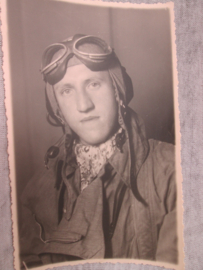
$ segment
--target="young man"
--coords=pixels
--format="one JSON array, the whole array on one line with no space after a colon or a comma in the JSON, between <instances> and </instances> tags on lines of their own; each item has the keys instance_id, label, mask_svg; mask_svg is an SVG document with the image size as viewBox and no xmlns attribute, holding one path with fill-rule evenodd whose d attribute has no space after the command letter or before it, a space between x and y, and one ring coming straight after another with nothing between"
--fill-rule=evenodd
<instances>
[{"instance_id":1,"label":"young man","mask_svg":"<svg viewBox=\"0 0 203 270\"><path fill-rule=\"evenodd\" d=\"M164 261L177 264L176 210L176 188L174 166L174 150L172 145L154 140L147 140L145 135L144 126L138 115L127 106L133 95L132 85L130 79L113 51L102 39L92 36L76 35L62 42L51 45L45 51L42 62L42 71L46 85L47 106L51 117L60 123L64 130L64 135L55 146L50 147L46 154L45 163L47 169L41 174L33 178L26 187L22 197L22 202L24 206L24 220L21 237L21 247L22 261L29 266L44 264L69 260L97 258L129 258Z\"/></svg>"}]
</instances>

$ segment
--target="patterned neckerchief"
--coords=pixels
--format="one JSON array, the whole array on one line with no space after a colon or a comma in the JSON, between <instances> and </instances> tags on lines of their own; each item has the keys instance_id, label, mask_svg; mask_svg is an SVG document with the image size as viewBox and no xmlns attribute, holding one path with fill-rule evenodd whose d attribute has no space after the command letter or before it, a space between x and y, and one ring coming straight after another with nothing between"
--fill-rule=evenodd
<instances>
[{"instance_id":1,"label":"patterned neckerchief","mask_svg":"<svg viewBox=\"0 0 203 270\"><path fill-rule=\"evenodd\" d=\"M114 152L116 148L116 143L115 139L117 134L122 132L122 128L120 128L117 133L112 136L109 140L104 143L100 144L99 146L85 145L80 143L76 143L74 148L76 156L77 164L79 165L81 177L81 191L82 191L96 178L104 164L107 163L107 162Z\"/></svg>"}]
</instances>

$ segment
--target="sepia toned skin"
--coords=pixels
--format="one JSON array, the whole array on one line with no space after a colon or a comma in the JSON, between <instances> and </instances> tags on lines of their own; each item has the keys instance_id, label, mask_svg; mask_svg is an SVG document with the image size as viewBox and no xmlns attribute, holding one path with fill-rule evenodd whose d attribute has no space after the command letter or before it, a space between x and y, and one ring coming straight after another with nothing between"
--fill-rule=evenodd
<instances>
[{"instance_id":1,"label":"sepia toned skin","mask_svg":"<svg viewBox=\"0 0 203 270\"><path fill-rule=\"evenodd\" d=\"M65 75L62 80L55 84L54 87L55 95L59 106L65 120L71 128L79 137L82 143L92 145L97 145L106 141L115 131L118 125L118 109L114 89L111 78L108 71L99 71L95 72L90 70L85 65L81 64L69 67L68 67Z\"/></svg>"}]
</instances>

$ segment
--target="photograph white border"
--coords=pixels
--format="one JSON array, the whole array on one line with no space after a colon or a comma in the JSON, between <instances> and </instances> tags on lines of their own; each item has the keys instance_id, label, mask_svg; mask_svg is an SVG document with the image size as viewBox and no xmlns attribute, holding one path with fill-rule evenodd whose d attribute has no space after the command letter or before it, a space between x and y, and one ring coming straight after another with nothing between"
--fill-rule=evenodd
<instances>
[{"instance_id":1,"label":"photograph white border","mask_svg":"<svg viewBox=\"0 0 203 270\"><path fill-rule=\"evenodd\" d=\"M178 179L177 186L178 195L177 212L178 230L179 262L178 266L162 262L128 259L107 259L97 260L93 259L75 262L67 262L48 265L41 267L37 267L39 270L56 267L67 265L71 265L100 262L101 263L107 262L116 263L126 263L147 264L180 270L184 269L184 258L183 223L183 209L182 186L182 181L180 147L180 141L181 137L180 132L179 111L178 106L178 88L177 65L175 38L174 6L175 5L171 2L163 4L141 4L123 3L121 2L117 3L97 1L79 1L61 0L61 2L67 2L76 4L102 6L109 7L124 8L147 9L151 9L166 8L170 9L171 21L172 58L173 66L173 79L175 119L176 153L176 179ZM9 45L8 28L7 5L6 0L2 0L2 24L3 46L3 68L4 74L5 96L6 96L5 100L8 134L8 148L9 160L10 178L12 210L13 234L13 244L14 248L15 268L18 269L19 261L18 228L17 222L18 216L17 217L16 188L16 174L14 154L13 154L15 150L13 132L13 119L12 100L11 81L12 81L9 62L10 63Z\"/></svg>"}]
</instances>

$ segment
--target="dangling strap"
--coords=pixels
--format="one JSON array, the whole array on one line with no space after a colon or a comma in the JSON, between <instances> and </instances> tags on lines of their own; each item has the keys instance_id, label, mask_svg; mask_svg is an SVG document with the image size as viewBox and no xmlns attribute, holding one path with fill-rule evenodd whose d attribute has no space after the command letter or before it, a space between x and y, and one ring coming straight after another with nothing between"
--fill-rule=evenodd
<instances>
[{"instance_id":1,"label":"dangling strap","mask_svg":"<svg viewBox=\"0 0 203 270\"><path fill-rule=\"evenodd\" d=\"M111 239L113 236L117 222L120 211L124 197L127 187L122 181L120 185L119 184L118 192L116 192L115 197L114 204L113 215L113 219L110 225L109 230L109 238Z\"/></svg>"}]
</instances>

